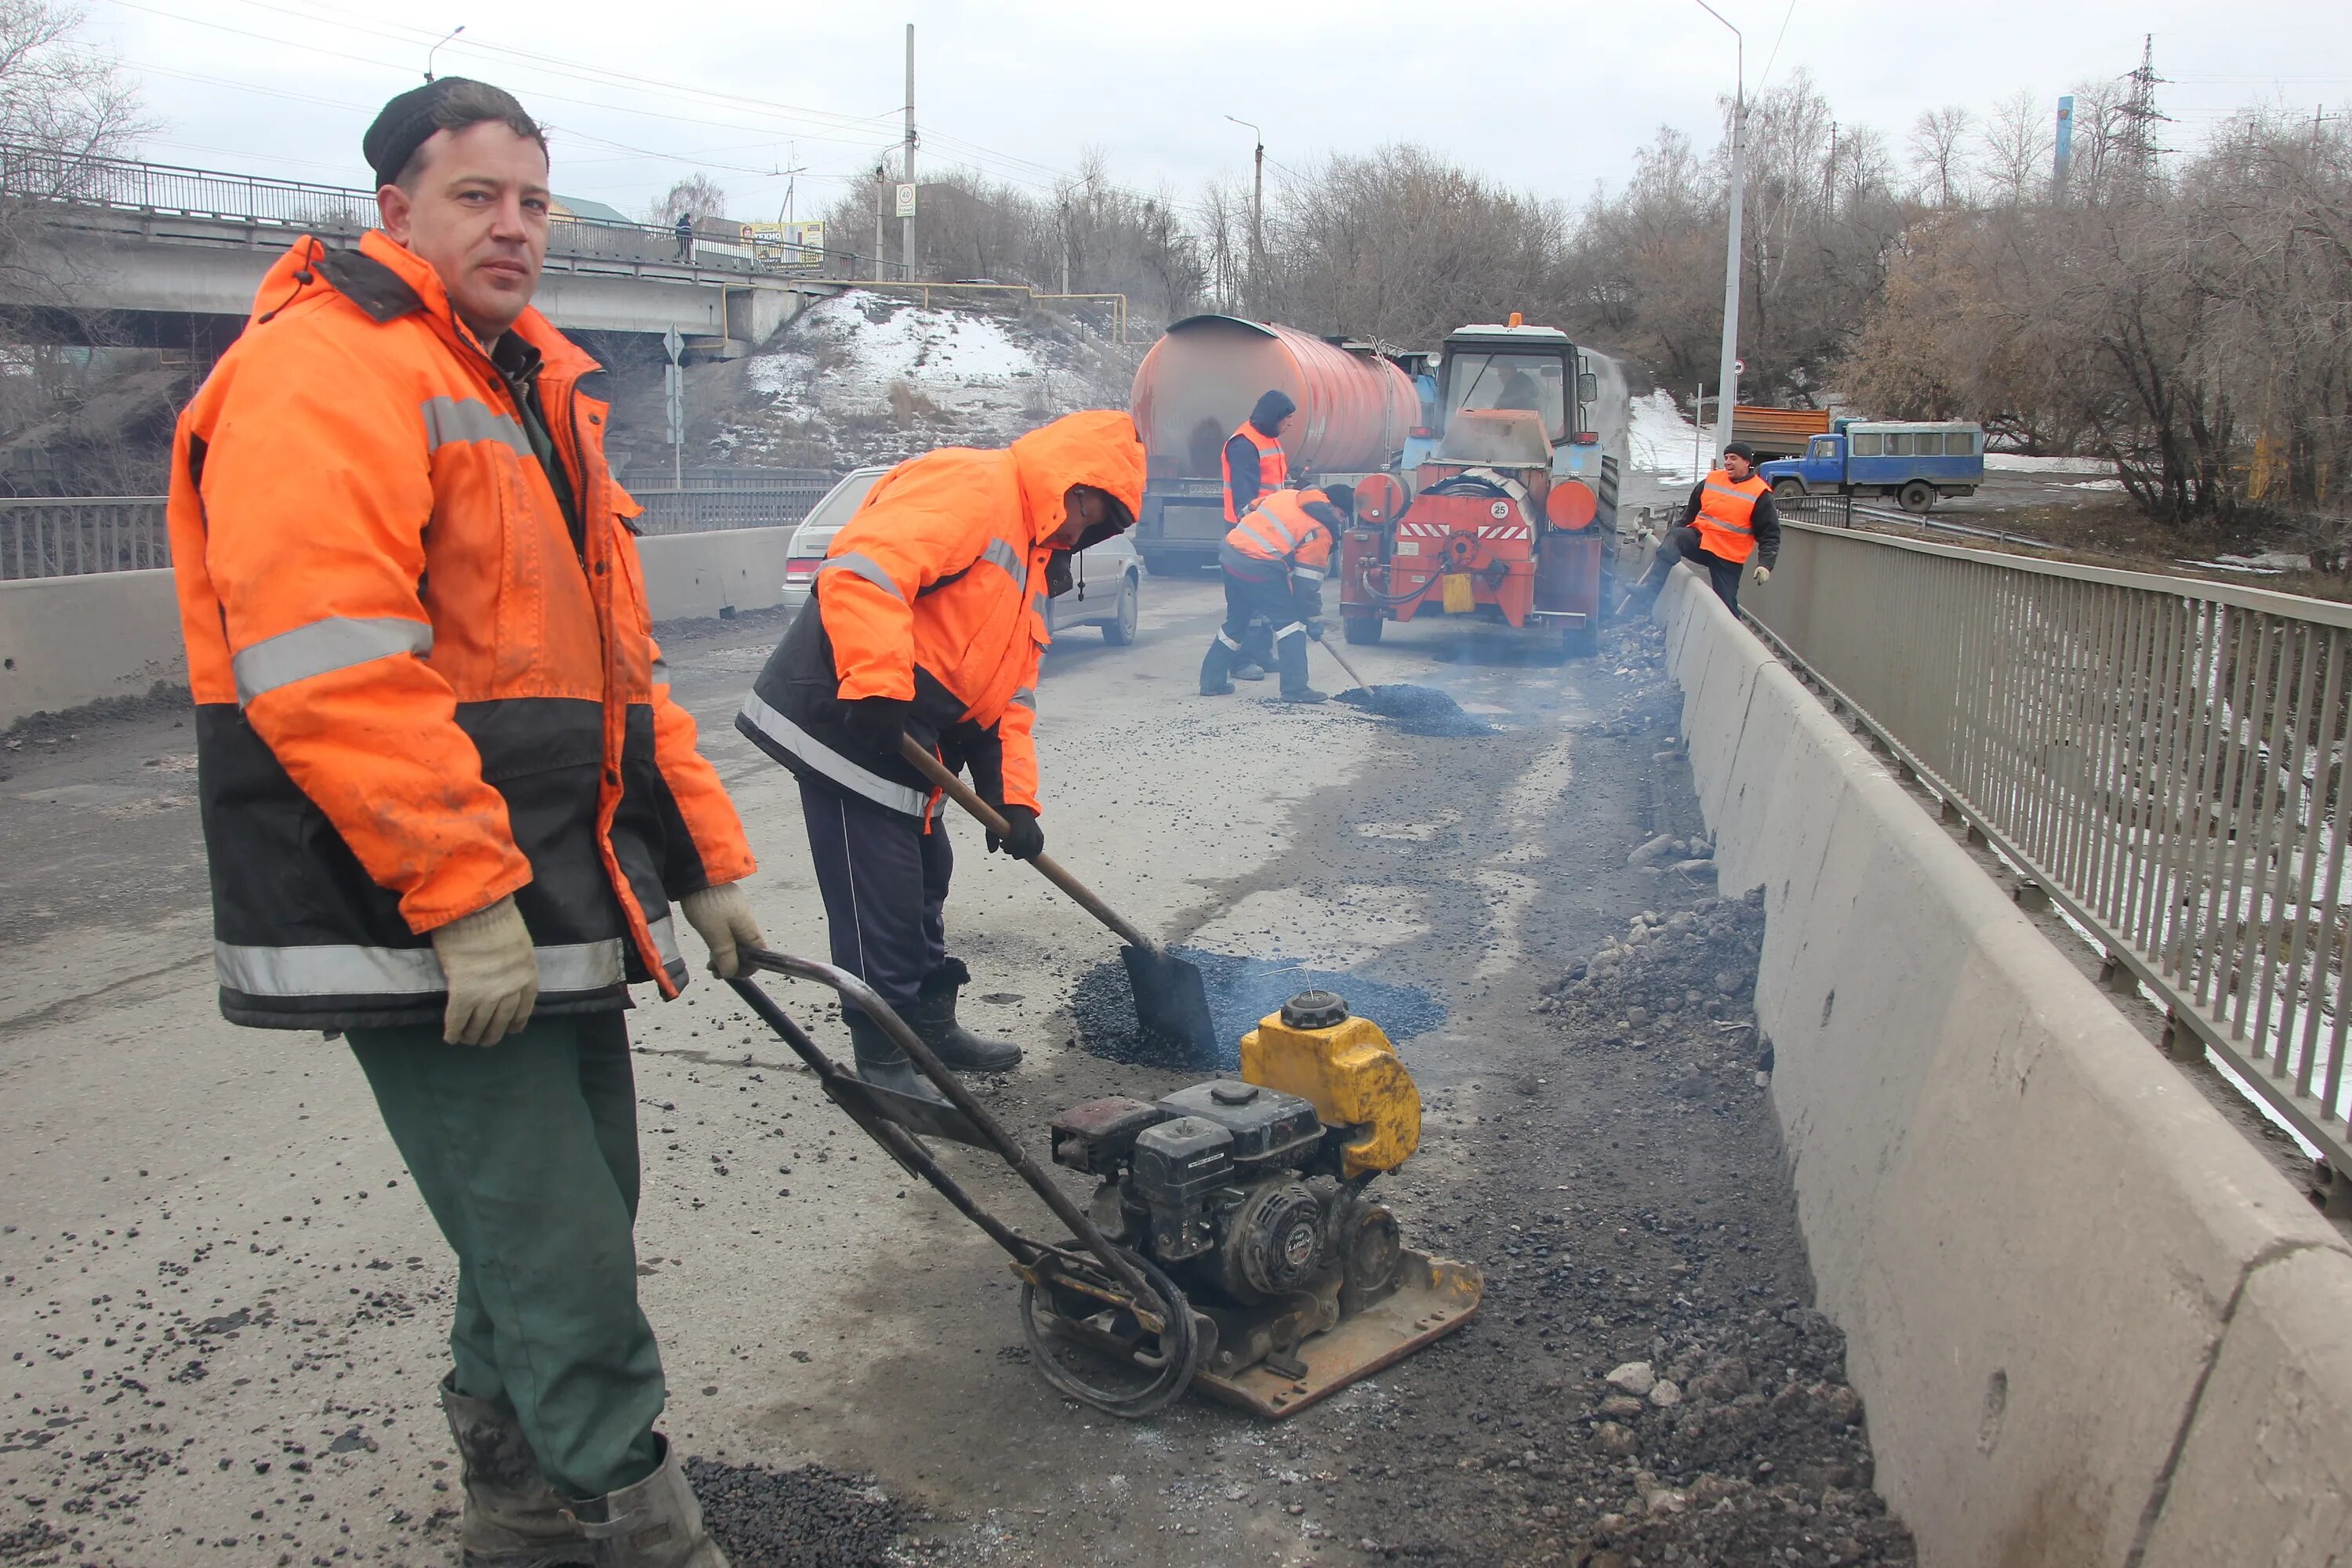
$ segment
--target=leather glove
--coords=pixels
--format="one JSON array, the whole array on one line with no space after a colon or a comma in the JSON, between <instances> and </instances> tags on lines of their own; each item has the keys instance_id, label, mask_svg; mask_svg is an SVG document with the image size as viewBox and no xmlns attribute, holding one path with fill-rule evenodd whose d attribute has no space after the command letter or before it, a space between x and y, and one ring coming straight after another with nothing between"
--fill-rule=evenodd
<instances>
[{"instance_id":1,"label":"leather glove","mask_svg":"<svg viewBox=\"0 0 2352 1568\"><path fill-rule=\"evenodd\" d=\"M1753 578L1754 583L1759 585L1768 583L1771 575L1771 568L1760 564L1755 568Z\"/></svg>"},{"instance_id":2,"label":"leather glove","mask_svg":"<svg viewBox=\"0 0 2352 1568\"><path fill-rule=\"evenodd\" d=\"M454 1045L491 1046L525 1026L530 1020L540 984L532 938L510 896L433 930L429 937L446 978L445 1040Z\"/></svg>"},{"instance_id":3,"label":"leather glove","mask_svg":"<svg viewBox=\"0 0 2352 1568\"><path fill-rule=\"evenodd\" d=\"M709 972L721 980L733 978L740 970L740 947L766 945L740 882L710 886L685 895L679 901L681 911L709 951Z\"/></svg>"},{"instance_id":4,"label":"leather glove","mask_svg":"<svg viewBox=\"0 0 2352 1568\"><path fill-rule=\"evenodd\" d=\"M1306 624L1307 634L1312 641L1319 642L1324 639L1326 627L1320 619L1309 619Z\"/></svg>"},{"instance_id":5,"label":"leather glove","mask_svg":"<svg viewBox=\"0 0 2352 1568\"><path fill-rule=\"evenodd\" d=\"M990 852L1002 851L1016 860L1033 860L1044 851L1045 837L1035 811L1022 806L1003 805L996 808L1006 821L1009 832L1003 836L991 832L986 835L986 847Z\"/></svg>"},{"instance_id":6,"label":"leather glove","mask_svg":"<svg viewBox=\"0 0 2352 1568\"><path fill-rule=\"evenodd\" d=\"M846 702L844 722L853 738L875 755L896 754L912 706L910 700L870 696Z\"/></svg>"}]
</instances>

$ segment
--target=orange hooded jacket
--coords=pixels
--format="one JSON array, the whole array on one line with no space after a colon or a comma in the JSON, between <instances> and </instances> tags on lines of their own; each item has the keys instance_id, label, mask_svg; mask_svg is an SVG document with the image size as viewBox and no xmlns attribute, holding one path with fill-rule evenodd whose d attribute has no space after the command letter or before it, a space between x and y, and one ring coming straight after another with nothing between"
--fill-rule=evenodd
<instances>
[{"instance_id":1,"label":"orange hooded jacket","mask_svg":"<svg viewBox=\"0 0 2352 1568\"><path fill-rule=\"evenodd\" d=\"M1039 809L1033 725L1039 656L1050 637L1045 610L1049 540L1066 521L1066 490L1080 484L1104 491L1136 517L1146 477L1143 449L1128 414L1089 411L1065 416L1018 438L1005 450L944 448L901 464L883 478L831 544L813 595L754 684L736 723L747 738L796 773L915 816L928 816L932 792L921 775L896 756L876 756L851 739L842 719L845 703L874 696L911 701L907 731L925 746L941 743L973 762L976 784L1000 804Z\"/></svg>"},{"instance_id":2,"label":"orange hooded jacket","mask_svg":"<svg viewBox=\"0 0 2352 1568\"><path fill-rule=\"evenodd\" d=\"M670 995L684 979L667 906L675 896L745 877L754 866L738 818L666 680L628 521L640 510L612 477L602 450L608 409L579 387L597 365L530 310L488 355L457 319L431 266L377 231L335 253L306 237L278 260L259 289L254 317L180 419L168 511L193 691L223 1011L238 1023L312 1029L439 1022L446 987L427 932L512 893L539 949L541 1015L625 1006L625 982L652 977ZM516 384L531 378L578 521L576 532L525 432Z\"/></svg>"}]
</instances>

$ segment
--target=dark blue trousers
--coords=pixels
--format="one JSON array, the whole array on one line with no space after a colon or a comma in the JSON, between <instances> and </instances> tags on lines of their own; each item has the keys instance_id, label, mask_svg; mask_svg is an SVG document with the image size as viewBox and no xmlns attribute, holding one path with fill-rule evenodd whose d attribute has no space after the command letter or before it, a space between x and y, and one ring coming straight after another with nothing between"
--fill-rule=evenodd
<instances>
[{"instance_id":1,"label":"dark blue trousers","mask_svg":"<svg viewBox=\"0 0 2352 1568\"><path fill-rule=\"evenodd\" d=\"M893 1009L903 1011L914 1004L926 981L947 966L943 910L953 868L946 821L936 814L928 833L921 819L863 798L802 779L801 796L815 874L826 912L833 963L866 980Z\"/></svg>"}]
</instances>

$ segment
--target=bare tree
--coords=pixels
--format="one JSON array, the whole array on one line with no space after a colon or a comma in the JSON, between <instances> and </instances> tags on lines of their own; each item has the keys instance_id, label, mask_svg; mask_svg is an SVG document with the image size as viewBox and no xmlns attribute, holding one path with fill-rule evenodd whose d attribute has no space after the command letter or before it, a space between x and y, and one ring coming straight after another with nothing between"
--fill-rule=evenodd
<instances>
[{"instance_id":1,"label":"bare tree","mask_svg":"<svg viewBox=\"0 0 2352 1568\"><path fill-rule=\"evenodd\" d=\"M1974 115L1963 105L1953 105L1921 112L1908 136L1907 151L1915 188L1920 198L1943 210L1967 201L1967 152L1974 127Z\"/></svg>"},{"instance_id":2,"label":"bare tree","mask_svg":"<svg viewBox=\"0 0 2352 1568\"><path fill-rule=\"evenodd\" d=\"M2036 199L2044 184L2054 149L2054 122L2043 101L2028 90L2022 90L1999 102L1979 136L1979 171L1995 201L2019 206Z\"/></svg>"},{"instance_id":3,"label":"bare tree","mask_svg":"<svg viewBox=\"0 0 2352 1568\"><path fill-rule=\"evenodd\" d=\"M646 216L651 223L664 226L673 226L681 216L693 218L725 217L729 198L725 190L707 174L698 173L676 181L666 195L650 206Z\"/></svg>"}]
</instances>

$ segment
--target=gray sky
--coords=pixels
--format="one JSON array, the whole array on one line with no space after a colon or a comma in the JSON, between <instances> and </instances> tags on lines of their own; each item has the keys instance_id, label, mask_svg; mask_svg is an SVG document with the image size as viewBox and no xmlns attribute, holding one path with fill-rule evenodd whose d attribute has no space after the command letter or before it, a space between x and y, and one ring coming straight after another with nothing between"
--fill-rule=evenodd
<instances>
[{"instance_id":1,"label":"gray sky","mask_svg":"<svg viewBox=\"0 0 2352 1568\"><path fill-rule=\"evenodd\" d=\"M436 69L507 85L551 127L558 191L638 211L679 175L702 168L729 190L733 217L775 216L797 163L801 216L819 211L898 136L904 23L916 23L922 168L951 163L1045 186L1088 146L1102 147L1119 183L1149 192L1165 183L1188 203L1206 179L1247 175L1252 138L1228 113L1263 125L1274 181L1327 153L1415 140L1506 184L1573 200L1627 175L1633 150L1668 122L1711 147L1734 72L1732 35L1691 0L1628 0L1548 5L1494 0L1190 0L1186 5L901 0L897 5L624 0L412 0L396 7L297 0L88 0L88 38L118 51L163 125L146 145L154 161L338 184L366 184L358 138L382 100L419 81L429 43L461 23L467 30L437 54ZM1921 109L1958 101L1981 110L2023 89L2049 101L2081 79L2119 75L2137 63L2142 33L2153 32L2168 145L2186 146L2242 104L2352 109L2352 6L2340 0L1989 1L1948 5L1805 0L1717 0L1745 34L1750 89L1809 69L1843 121L1876 124L1896 143Z\"/></svg>"}]
</instances>

